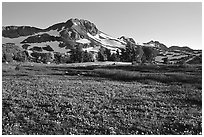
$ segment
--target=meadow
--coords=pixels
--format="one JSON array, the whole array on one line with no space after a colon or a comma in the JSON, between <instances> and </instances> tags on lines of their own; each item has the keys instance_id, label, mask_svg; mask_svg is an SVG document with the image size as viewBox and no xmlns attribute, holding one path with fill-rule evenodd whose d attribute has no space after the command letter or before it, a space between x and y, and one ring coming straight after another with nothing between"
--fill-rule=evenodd
<instances>
[{"instance_id":1,"label":"meadow","mask_svg":"<svg viewBox=\"0 0 204 137\"><path fill-rule=\"evenodd\" d=\"M197 135L202 134L202 65L146 65L140 66L128 64L96 64L72 65L40 64L34 64L24 63L19 66L15 63L11 64L2 63L2 135L49 135L99 135L131 135L135 134L142 135Z\"/></svg>"}]
</instances>

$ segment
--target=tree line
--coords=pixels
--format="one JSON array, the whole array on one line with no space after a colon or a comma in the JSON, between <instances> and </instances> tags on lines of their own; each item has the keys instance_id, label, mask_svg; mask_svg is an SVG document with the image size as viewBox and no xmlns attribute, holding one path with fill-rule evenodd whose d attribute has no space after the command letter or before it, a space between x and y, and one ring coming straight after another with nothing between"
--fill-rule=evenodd
<instances>
[{"instance_id":1,"label":"tree line","mask_svg":"<svg viewBox=\"0 0 204 137\"><path fill-rule=\"evenodd\" d=\"M130 41L129 43L128 41L125 49L117 49L115 52L111 52L111 50L106 48L102 47L99 49L98 53L89 52L85 50L84 52L83 48L83 44L79 44L75 46L72 47L70 51L66 54L49 52L48 53L34 52L34 51L29 55L27 51L19 51L15 53L13 53L3 52L2 57L2 61L12 62L13 60L21 62L29 61L34 62L39 62L46 63L50 62L59 63L79 63L83 62L104 61L115 61L126 62L147 63L152 63L159 52L155 49L151 47L147 47L139 45L137 45L134 43Z\"/></svg>"}]
</instances>

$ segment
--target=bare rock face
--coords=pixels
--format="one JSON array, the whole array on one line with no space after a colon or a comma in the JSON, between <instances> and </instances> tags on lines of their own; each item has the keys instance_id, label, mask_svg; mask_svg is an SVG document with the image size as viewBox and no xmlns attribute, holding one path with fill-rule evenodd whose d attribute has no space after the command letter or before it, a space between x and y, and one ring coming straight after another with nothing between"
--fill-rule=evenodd
<instances>
[{"instance_id":1,"label":"bare rock face","mask_svg":"<svg viewBox=\"0 0 204 137\"><path fill-rule=\"evenodd\" d=\"M99 32L97 28L96 29L96 25L87 20L72 19L68 20L65 24L65 27L64 28L60 33L64 38L68 38L73 40L77 40L81 38L88 37L87 34L88 33L89 33L94 36Z\"/></svg>"},{"instance_id":2,"label":"bare rock face","mask_svg":"<svg viewBox=\"0 0 204 137\"><path fill-rule=\"evenodd\" d=\"M160 41L154 41L152 40L146 43L142 43L145 45L150 45L156 48L158 48L164 51L167 51L168 50L167 46L162 43L158 42Z\"/></svg>"},{"instance_id":3,"label":"bare rock face","mask_svg":"<svg viewBox=\"0 0 204 137\"><path fill-rule=\"evenodd\" d=\"M122 40L127 43L128 42L132 42L130 43L136 44L136 43L133 38L129 38L124 36L122 36L118 39Z\"/></svg>"},{"instance_id":4,"label":"bare rock face","mask_svg":"<svg viewBox=\"0 0 204 137\"><path fill-rule=\"evenodd\" d=\"M80 30L87 32L88 32L92 35L94 36L95 35L98 33L98 30L95 24L90 22L91 21L80 19L79 19L75 18L77 19L72 19L68 20L65 24L66 24L65 27L66 28L72 28L70 27L75 28L76 26L80 28Z\"/></svg>"},{"instance_id":5,"label":"bare rock face","mask_svg":"<svg viewBox=\"0 0 204 137\"><path fill-rule=\"evenodd\" d=\"M84 26L86 31L90 33L90 34L94 36L98 33L98 29L96 28L95 24L94 24L87 20L80 20L80 21L82 25L83 26Z\"/></svg>"}]
</instances>

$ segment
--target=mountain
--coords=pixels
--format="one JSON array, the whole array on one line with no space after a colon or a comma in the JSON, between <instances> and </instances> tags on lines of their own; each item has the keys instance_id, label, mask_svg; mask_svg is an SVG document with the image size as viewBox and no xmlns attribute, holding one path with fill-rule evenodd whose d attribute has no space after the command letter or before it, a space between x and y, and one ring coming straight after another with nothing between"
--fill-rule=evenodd
<instances>
[{"instance_id":1,"label":"mountain","mask_svg":"<svg viewBox=\"0 0 204 137\"><path fill-rule=\"evenodd\" d=\"M192 52L194 50L188 47L182 47L176 46L172 46L168 48L170 49L168 50L173 51L178 50L183 51Z\"/></svg>"},{"instance_id":2,"label":"mountain","mask_svg":"<svg viewBox=\"0 0 204 137\"><path fill-rule=\"evenodd\" d=\"M167 46L162 43L158 42L160 41L154 41L152 40L146 43L143 43L144 46L148 46L157 48L158 49L163 51L167 51L168 50Z\"/></svg>"},{"instance_id":3,"label":"mountain","mask_svg":"<svg viewBox=\"0 0 204 137\"><path fill-rule=\"evenodd\" d=\"M133 38L129 38L124 36L121 36L119 39L126 43L129 42L134 43L132 44L136 44L136 43Z\"/></svg>"},{"instance_id":4,"label":"mountain","mask_svg":"<svg viewBox=\"0 0 204 137\"><path fill-rule=\"evenodd\" d=\"M118 37L120 38L115 38L99 30L95 24L87 20L81 19L73 18L64 22L55 24L44 29L28 26L2 26L2 43L5 50L6 45L12 45L12 43L20 47L20 49L26 50L30 53L34 52L45 53L62 53L66 54L70 52L70 50L77 46L82 45L84 51L92 52L94 55L98 52L101 47L103 47L111 50L112 53L122 49L126 48L127 43L131 43L138 46L133 38L128 38L124 36ZM183 47L173 46L168 48L165 44L158 42L160 41L154 41L152 40L140 46L147 46L155 49L159 51L159 55L155 58L157 63L162 63L164 58L168 58L171 63L175 63L179 61L184 59L187 61L194 60L200 57L201 53L200 51L195 51L187 47Z\"/></svg>"},{"instance_id":5,"label":"mountain","mask_svg":"<svg viewBox=\"0 0 204 137\"><path fill-rule=\"evenodd\" d=\"M3 37L12 38L17 38L21 36L25 36L32 35L36 33L41 32L42 30L38 28L27 26L5 26L7 27L2 27L2 35Z\"/></svg>"},{"instance_id":6,"label":"mountain","mask_svg":"<svg viewBox=\"0 0 204 137\"><path fill-rule=\"evenodd\" d=\"M74 45L81 44L86 44L86 48L84 48L84 50L93 51L93 52L98 50L99 46L100 46L113 50L124 48L126 43L120 39L114 38L106 34L101 31L99 31L95 25L89 21L85 20L73 19L71 19L66 22L56 24L45 29L41 29L33 27L27 26L11 26L3 27L2 32L3 39L2 40L3 44L8 43L14 43L26 49L26 50L42 48L42 52L48 52L51 50L46 50L45 46L46 47L52 48L53 51L58 52L65 53L69 51Z\"/></svg>"},{"instance_id":7,"label":"mountain","mask_svg":"<svg viewBox=\"0 0 204 137\"><path fill-rule=\"evenodd\" d=\"M172 46L168 47L164 44L159 42L160 41L154 41L152 40L146 43L143 43L143 46L146 46L154 48L158 50L159 52L160 53L156 56L155 60L157 63L161 63L164 62L164 59L167 58L169 62L173 64L182 62L184 63L193 64L197 64L202 63L202 57L201 59L202 53L202 51L200 50L194 50L188 47L186 47Z\"/></svg>"}]
</instances>

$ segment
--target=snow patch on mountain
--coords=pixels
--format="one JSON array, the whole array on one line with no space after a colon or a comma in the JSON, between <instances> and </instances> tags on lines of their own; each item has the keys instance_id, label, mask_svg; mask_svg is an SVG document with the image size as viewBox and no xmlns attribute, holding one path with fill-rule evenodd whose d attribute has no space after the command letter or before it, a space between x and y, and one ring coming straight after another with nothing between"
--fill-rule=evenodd
<instances>
[{"instance_id":1,"label":"snow patch on mountain","mask_svg":"<svg viewBox=\"0 0 204 137\"><path fill-rule=\"evenodd\" d=\"M100 37L103 37L105 39L109 39L110 40L120 42L118 43L122 44L120 43L125 44L127 43L123 40L117 38L113 38L113 37L101 32L100 34L99 32Z\"/></svg>"},{"instance_id":2,"label":"snow patch on mountain","mask_svg":"<svg viewBox=\"0 0 204 137\"><path fill-rule=\"evenodd\" d=\"M112 39L116 39L106 34L102 33L99 34L99 35L104 38Z\"/></svg>"},{"instance_id":3,"label":"snow patch on mountain","mask_svg":"<svg viewBox=\"0 0 204 137\"><path fill-rule=\"evenodd\" d=\"M87 33L88 36L93 39L97 41L98 42L100 42L103 46L107 46L107 48L125 48L125 44L124 46L123 44L119 42L114 39L107 39L107 36L106 39L100 38L100 36L102 33L98 35L93 36L89 33ZM101 35L104 36L106 35Z\"/></svg>"},{"instance_id":4,"label":"snow patch on mountain","mask_svg":"<svg viewBox=\"0 0 204 137\"><path fill-rule=\"evenodd\" d=\"M89 48L85 48L82 50L89 52L93 52L97 53L99 51L99 47L87 47Z\"/></svg>"},{"instance_id":5,"label":"snow patch on mountain","mask_svg":"<svg viewBox=\"0 0 204 137\"><path fill-rule=\"evenodd\" d=\"M126 47L119 42L113 40L103 39L100 41L105 45L111 46L117 48L124 48Z\"/></svg>"},{"instance_id":6,"label":"snow patch on mountain","mask_svg":"<svg viewBox=\"0 0 204 137\"><path fill-rule=\"evenodd\" d=\"M151 43L152 44L143 44L143 46L150 47L155 47L155 45Z\"/></svg>"},{"instance_id":7,"label":"snow patch on mountain","mask_svg":"<svg viewBox=\"0 0 204 137\"><path fill-rule=\"evenodd\" d=\"M85 39L76 40L77 43L87 44L91 43L89 40L84 38Z\"/></svg>"},{"instance_id":8,"label":"snow patch on mountain","mask_svg":"<svg viewBox=\"0 0 204 137\"><path fill-rule=\"evenodd\" d=\"M50 35L51 36L59 37L60 36L58 31L56 30L52 30L45 32L41 32L37 34L40 35L46 33Z\"/></svg>"},{"instance_id":9,"label":"snow patch on mountain","mask_svg":"<svg viewBox=\"0 0 204 137\"><path fill-rule=\"evenodd\" d=\"M87 33L88 36L98 42L102 41L101 40L98 35L97 33L95 36L94 36L89 33Z\"/></svg>"}]
</instances>

